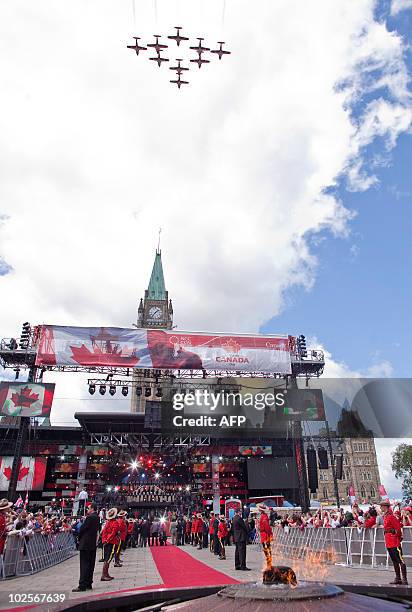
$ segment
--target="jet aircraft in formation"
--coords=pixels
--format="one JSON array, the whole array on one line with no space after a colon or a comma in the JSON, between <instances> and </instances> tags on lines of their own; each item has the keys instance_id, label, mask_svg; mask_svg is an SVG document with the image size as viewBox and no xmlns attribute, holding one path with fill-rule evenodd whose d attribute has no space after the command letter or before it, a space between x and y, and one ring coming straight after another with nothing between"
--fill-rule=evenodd
<instances>
[{"instance_id":1,"label":"jet aircraft in formation","mask_svg":"<svg viewBox=\"0 0 412 612\"><path fill-rule=\"evenodd\" d=\"M222 41L218 42L219 48L212 50L202 44L204 38L198 37L198 45L188 47L197 53L197 58L190 59L190 63L196 63L200 69L203 64L211 63L209 59L205 59L204 54L212 53L218 56L219 60L224 56L232 53L222 47L226 43ZM158 41L163 37L160 35L154 35L155 41L149 44L145 47L139 44L140 37L133 37L135 41L135 45L127 45L127 48L135 51L136 55L149 48L156 50L157 56L148 58L152 61L156 62L160 69L163 62L169 62L168 58L161 55L162 51L169 48L168 44L163 44ZM170 80L170 82L177 85L180 91L181 86L185 84L189 84L189 81L182 80L181 76L183 75L184 71L189 71L188 67L182 66L182 59L176 59L177 65L169 68L175 71L177 76L176 80ZM189 38L181 34L182 26L175 26L176 33L167 37L168 39L175 41L178 47L182 42L189 41Z\"/></svg>"}]
</instances>

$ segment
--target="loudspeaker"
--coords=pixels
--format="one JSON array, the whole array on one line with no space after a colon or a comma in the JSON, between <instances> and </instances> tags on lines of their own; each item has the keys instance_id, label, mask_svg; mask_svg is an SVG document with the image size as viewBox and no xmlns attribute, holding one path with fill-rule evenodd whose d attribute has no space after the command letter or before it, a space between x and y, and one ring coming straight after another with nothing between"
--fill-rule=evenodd
<instances>
[{"instance_id":1,"label":"loudspeaker","mask_svg":"<svg viewBox=\"0 0 412 612\"><path fill-rule=\"evenodd\" d=\"M315 493L318 487L318 478L317 463L317 459L316 452L314 448L308 448L307 453L307 462L308 478L309 488L312 493Z\"/></svg>"},{"instance_id":2,"label":"loudspeaker","mask_svg":"<svg viewBox=\"0 0 412 612\"><path fill-rule=\"evenodd\" d=\"M329 468L328 455L326 449L320 448L318 450L318 456L319 468L322 469L327 469Z\"/></svg>"},{"instance_id":3,"label":"loudspeaker","mask_svg":"<svg viewBox=\"0 0 412 612\"><path fill-rule=\"evenodd\" d=\"M338 479L342 479L343 477L343 455L341 454L336 456L336 478Z\"/></svg>"}]
</instances>

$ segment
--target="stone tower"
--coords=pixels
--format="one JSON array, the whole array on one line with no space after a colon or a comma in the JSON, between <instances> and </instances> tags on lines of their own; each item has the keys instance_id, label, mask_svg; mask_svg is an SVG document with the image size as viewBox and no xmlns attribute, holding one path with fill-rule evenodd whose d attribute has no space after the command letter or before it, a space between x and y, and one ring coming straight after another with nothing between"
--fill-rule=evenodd
<instances>
[{"instance_id":1,"label":"stone tower","mask_svg":"<svg viewBox=\"0 0 412 612\"><path fill-rule=\"evenodd\" d=\"M148 287L145 291L144 298L141 298L138 308L136 327L140 328L159 329L172 329L173 323L173 309L172 302L169 298L164 279L161 251L158 247L155 254L155 258ZM153 379L145 379L143 371L136 369L133 374L133 385L131 397L131 412L136 413L144 413L146 398L143 390L151 385L154 393Z\"/></svg>"}]
</instances>

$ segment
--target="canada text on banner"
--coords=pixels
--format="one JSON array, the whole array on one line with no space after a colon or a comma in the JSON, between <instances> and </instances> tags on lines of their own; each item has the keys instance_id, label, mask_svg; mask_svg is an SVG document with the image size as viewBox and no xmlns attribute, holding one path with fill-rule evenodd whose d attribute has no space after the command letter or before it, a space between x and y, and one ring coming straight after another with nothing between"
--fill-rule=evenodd
<instances>
[{"instance_id":1,"label":"canada text on banner","mask_svg":"<svg viewBox=\"0 0 412 612\"><path fill-rule=\"evenodd\" d=\"M38 339L36 365L79 366L102 366L140 368L210 370L291 374L291 366L288 336L266 336L211 334L192 332L178 332L171 330L130 329L122 328L95 328L48 326L42 326Z\"/></svg>"},{"instance_id":2,"label":"canada text on banner","mask_svg":"<svg viewBox=\"0 0 412 612\"><path fill-rule=\"evenodd\" d=\"M22 457L20 461L18 476L17 491L43 490L47 464L47 458L31 457ZM7 491L9 487L13 463L13 456L4 456L0 458L0 491Z\"/></svg>"},{"instance_id":3,"label":"canada text on banner","mask_svg":"<svg viewBox=\"0 0 412 612\"><path fill-rule=\"evenodd\" d=\"M51 383L34 383L26 382L22 383L8 382L0 382L0 415L5 416L36 417L49 417L54 395L55 384Z\"/></svg>"}]
</instances>

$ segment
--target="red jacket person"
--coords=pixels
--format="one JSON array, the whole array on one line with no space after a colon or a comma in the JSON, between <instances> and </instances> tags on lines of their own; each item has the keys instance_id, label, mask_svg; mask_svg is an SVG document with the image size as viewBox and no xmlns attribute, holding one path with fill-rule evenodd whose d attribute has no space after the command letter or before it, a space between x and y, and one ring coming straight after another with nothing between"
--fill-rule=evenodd
<instances>
[{"instance_id":1,"label":"red jacket person","mask_svg":"<svg viewBox=\"0 0 412 612\"><path fill-rule=\"evenodd\" d=\"M384 518L384 528L385 544L394 567L395 573L395 580L389 584L399 585L401 584L406 585L408 584L407 577L407 571L403 556L401 544L402 540L402 527L401 523L391 510L389 501L381 501L381 508Z\"/></svg>"}]
</instances>

